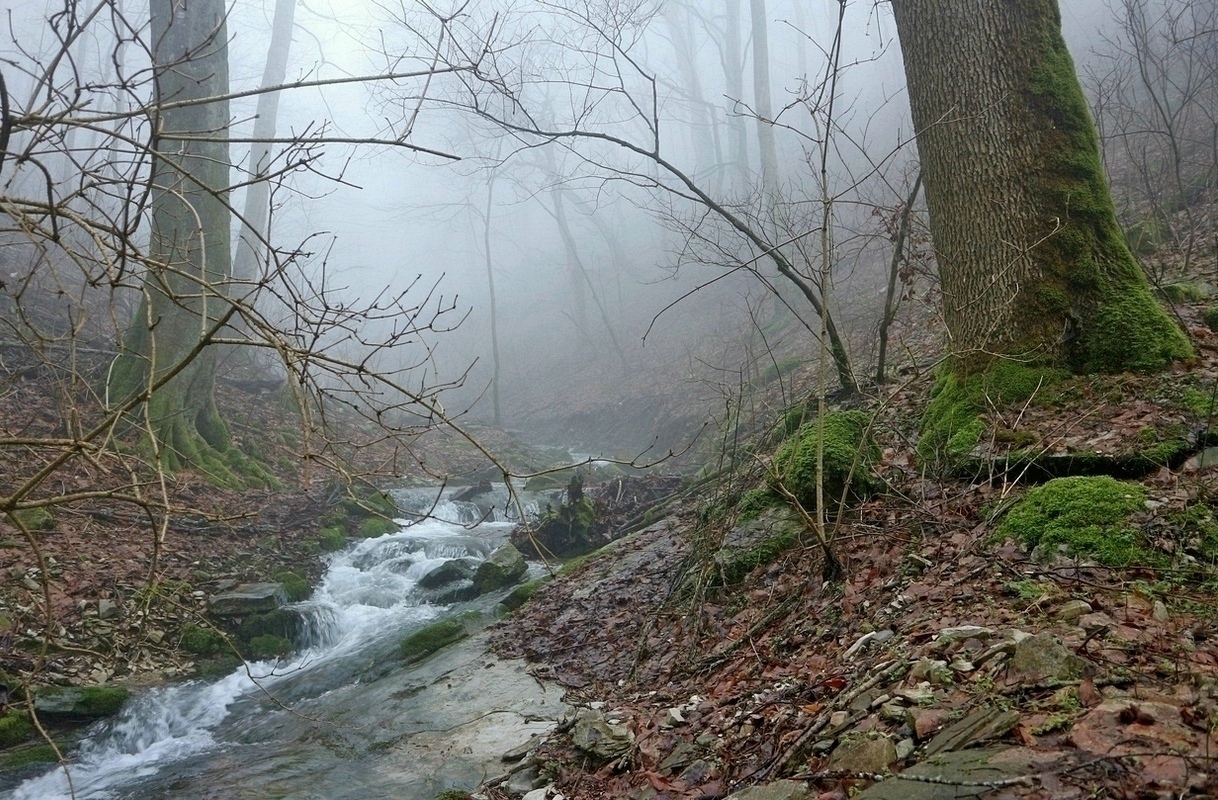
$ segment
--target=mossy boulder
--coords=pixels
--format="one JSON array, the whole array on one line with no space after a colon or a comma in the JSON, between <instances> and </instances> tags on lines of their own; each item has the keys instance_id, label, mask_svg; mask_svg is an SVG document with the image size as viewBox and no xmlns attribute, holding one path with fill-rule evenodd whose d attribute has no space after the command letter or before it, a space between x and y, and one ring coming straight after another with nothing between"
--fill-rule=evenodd
<instances>
[{"instance_id":1,"label":"mossy boulder","mask_svg":"<svg viewBox=\"0 0 1218 800\"><path fill-rule=\"evenodd\" d=\"M473 584L479 595L518 583L527 574L527 565L523 556L511 543L505 543L491 553L489 557L478 565L473 577Z\"/></svg>"},{"instance_id":2,"label":"mossy boulder","mask_svg":"<svg viewBox=\"0 0 1218 800\"><path fill-rule=\"evenodd\" d=\"M224 637L217 631L209 627L189 623L183 629L179 644L180 649L188 653L204 657L218 654L224 652L228 649L228 645Z\"/></svg>"},{"instance_id":3,"label":"mossy boulder","mask_svg":"<svg viewBox=\"0 0 1218 800\"><path fill-rule=\"evenodd\" d=\"M721 548L714 554L713 559L716 570L715 582L724 585L732 585L740 582L758 567L772 563L783 554L799 544L804 526L790 509L772 508L763 512L756 518L739 524L728 533Z\"/></svg>"},{"instance_id":4,"label":"mossy boulder","mask_svg":"<svg viewBox=\"0 0 1218 800\"><path fill-rule=\"evenodd\" d=\"M242 620L238 633L239 639L245 642L251 642L256 638L269 635L281 639L292 640L299 632L303 621L298 613L285 609L277 609L269 612L249 615Z\"/></svg>"},{"instance_id":5,"label":"mossy boulder","mask_svg":"<svg viewBox=\"0 0 1218 800\"><path fill-rule=\"evenodd\" d=\"M291 655L295 648L293 644L288 638L271 634L266 634L253 637L241 648L248 659L255 661L261 661L281 658Z\"/></svg>"},{"instance_id":6,"label":"mossy boulder","mask_svg":"<svg viewBox=\"0 0 1218 800\"><path fill-rule=\"evenodd\" d=\"M1072 554L1112 566L1122 566L1153 561L1155 557L1146 547L1143 536L1131 521L1133 515L1145 509L1146 490L1139 485L1122 482L1107 476L1058 478L1030 490L1007 514L997 529L998 535L1022 540L1031 547L1054 548L1065 545Z\"/></svg>"},{"instance_id":7,"label":"mossy boulder","mask_svg":"<svg viewBox=\"0 0 1218 800\"><path fill-rule=\"evenodd\" d=\"M38 507L19 510L14 513L18 521L27 529L33 531L47 531L53 529L55 525L55 521L51 512L46 507Z\"/></svg>"},{"instance_id":8,"label":"mossy boulder","mask_svg":"<svg viewBox=\"0 0 1218 800\"><path fill-rule=\"evenodd\" d=\"M322 552L335 552L345 549L347 542L347 538L345 533L342 528L333 526L320 529L312 542L313 547Z\"/></svg>"},{"instance_id":9,"label":"mossy boulder","mask_svg":"<svg viewBox=\"0 0 1218 800\"><path fill-rule=\"evenodd\" d=\"M774 457L770 485L776 489L783 488L792 494L808 509L815 508L817 482L822 479L817 470L818 441L823 437L824 497L832 509L849 485L851 497L858 499L867 496L873 488L872 467L879 457L879 450L870 431L871 419L865 412L855 410L828 413L822 420L814 420L803 425L779 449Z\"/></svg>"},{"instance_id":10,"label":"mossy boulder","mask_svg":"<svg viewBox=\"0 0 1218 800\"><path fill-rule=\"evenodd\" d=\"M420 661L447 646L465 638L469 635L464 622L455 617L434 622L407 636L400 642L399 651L402 658L406 663L414 663Z\"/></svg>"},{"instance_id":11,"label":"mossy boulder","mask_svg":"<svg viewBox=\"0 0 1218 800\"><path fill-rule=\"evenodd\" d=\"M471 564L462 559L454 559L443 562L418 579L418 585L425 589L437 589L459 581L468 581L473 579L475 570Z\"/></svg>"},{"instance_id":12,"label":"mossy boulder","mask_svg":"<svg viewBox=\"0 0 1218 800\"><path fill-rule=\"evenodd\" d=\"M32 744L15 749L5 754L0 761L0 769L9 770L18 770L31 765L53 763L59 760L54 748L47 744Z\"/></svg>"},{"instance_id":13,"label":"mossy boulder","mask_svg":"<svg viewBox=\"0 0 1218 800\"><path fill-rule=\"evenodd\" d=\"M375 538L392 533L398 532L399 526L393 520L379 517L369 517L361 522L357 531L357 536L364 538Z\"/></svg>"},{"instance_id":14,"label":"mossy boulder","mask_svg":"<svg viewBox=\"0 0 1218 800\"><path fill-rule=\"evenodd\" d=\"M294 572L283 570L274 573L271 578L282 585L289 601L296 602L307 599L311 595L312 588L308 580Z\"/></svg>"},{"instance_id":15,"label":"mossy boulder","mask_svg":"<svg viewBox=\"0 0 1218 800\"><path fill-rule=\"evenodd\" d=\"M0 747L10 747L23 741L33 734L33 726L26 712L11 709L0 715Z\"/></svg>"},{"instance_id":16,"label":"mossy boulder","mask_svg":"<svg viewBox=\"0 0 1218 800\"><path fill-rule=\"evenodd\" d=\"M40 715L48 717L87 718L102 718L112 716L117 713L130 695L129 689L119 686L62 687L54 686L37 688L34 697L34 707Z\"/></svg>"}]
</instances>

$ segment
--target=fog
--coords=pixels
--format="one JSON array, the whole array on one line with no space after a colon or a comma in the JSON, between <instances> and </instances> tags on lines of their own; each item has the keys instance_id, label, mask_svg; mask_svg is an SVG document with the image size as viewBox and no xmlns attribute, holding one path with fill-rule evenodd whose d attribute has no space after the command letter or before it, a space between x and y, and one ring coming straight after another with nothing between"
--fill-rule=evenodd
<instances>
[{"instance_id":1,"label":"fog","mask_svg":"<svg viewBox=\"0 0 1218 800\"><path fill-rule=\"evenodd\" d=\"M319 82L367 75L371 80L282 91L275 140L308 139L308 156L275 180L268 237L303 273L324 278L351 305L410 287L432 290L430 305L452 310L399 353L379 354L375 366L414 364L419 383L459 382L443 394L444 406L473 420L494 419L497 387L500 423L538 438L572 438L586 449L609 449L611 436L632 449L677 447L740 386L787 354L816 355L820 321L806 301L765 262L763 249L708 209L707 197L784 249L808 281L819 288L853 349L858 371L869 371L891 249L884 222L908 192L916 166L895 32L887 5L856 2L846 8L837 81L825 83L837 25L837 2L768 1L766 11L772 127L777 170L768 176L758 134L760 107L748 2L480 2L433 5L315 0L297 7L285 82ZM3 68L10 94L25 112L39 106L33 83L57 44L48 21L64 10L58 1L4 0L12 31ZM115 47L112 14L99 14L69 51L80 84L147 71L147 8L126 2L127 45ZM231 92L257 89L265 66L275 6L270 1L233 3L228 26ZM1110 17L1102 0L1064 0L1063 23L1076 59L1084 60ZM232 102L234 208L241 209L258 94ZM820 219L825 198L833 199L831 264L821 263ZM578 415L610 419L599 431L556 430ZM39 179L19 164L5 176L10 187L33 187ZM375 75L435 71L428 77L374 81ZM71 168L47 154L44 162L62 172ZM367 337L393 320L369 321ZM80 20L95 6L70 8Z\"/></svg>"}]
</instances>

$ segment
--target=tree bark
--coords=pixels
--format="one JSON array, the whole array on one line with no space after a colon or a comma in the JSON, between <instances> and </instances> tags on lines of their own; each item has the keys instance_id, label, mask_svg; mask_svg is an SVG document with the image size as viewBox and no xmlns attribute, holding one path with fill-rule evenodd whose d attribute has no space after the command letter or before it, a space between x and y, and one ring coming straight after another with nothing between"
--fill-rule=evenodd
<instances>
[{"instance_id":1,"label":"tree bark","mask_svg":"<svg viewBox=\"0 0 1218 800\"><path fill-rule=\"evenodd\" d=\"M944 298L944 311L958 375L983 370L999 355L1082 373L1154 370L1190 352L1186 339L1154 300L1145 277L1126 246L1101 166L1097 136L1061 32L1057 0L894 0L893 7L904 60Z\"/></svg>"},{"instance_id":2,"label":"tree bark","mask_svg":"<svg viewBox=\"0 0 1218 800\"><path fill-rule=\"evenodd\" d=\"M226 483L233 478L220 455L229 450L228 432L217 411L214 398L215 348L200 347L231 310L221 291L230 274L230 216L225 196L229 185L228 106L227 100L166 108L154 115L151 230L143 299L125 337L123 351L110 377L109 398L112 404L142 392L151 392L145 408L158 461L170 469L194 465ZM228 86L226 11L223 0L150 0L155 88L159 103L179 103L225 94Z\"/></svg>"}]
</instances>

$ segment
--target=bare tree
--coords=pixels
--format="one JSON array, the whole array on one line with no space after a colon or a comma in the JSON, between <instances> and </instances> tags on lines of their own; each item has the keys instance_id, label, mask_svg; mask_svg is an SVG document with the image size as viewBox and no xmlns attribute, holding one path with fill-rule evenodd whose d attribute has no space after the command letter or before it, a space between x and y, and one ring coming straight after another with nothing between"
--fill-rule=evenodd
<instances>
[{"instance_id":1,"label":"bare tree","mask_svg":"<svg viewBox=\"0 0 1218 800\"><path fill-rule=\"evenodd\" d=\"M1159 245L1170 245L1151 277L1157 282L1188 275L1205 242L1204 201L1213 199L1218 180L1218 5L1197 1L1119 0L1112 9L1118 22L1118 32L1102 41L1085 73L1104 150L1110 156L1105 159L1133 249L1144 254Z\"/></svg>"},{"instance_id":2,"label":"bare tree","mask_svg":"<svg viewBox=\"0 0 1218 800\"><path fill-rule=\"evenodd\" d=\"M754 271L768 287L774 286L756 265L767 260L825 323L825 333L839 383L847 394L858 391L846 344L824 302L818 272L800 269L784 252L783 244L769 233L762 214L713 195L668 149L669 123L660 113L660 80L642 62L638 46L648 23L625 14L603 16L599 7L575 3L547 10L549 26L564 25L548 41L498 47L479 73L462 76L461 91L448 95L453 106L497 127L525 146L544 145L568 149L598 176L658 193L670 210L675 205L685 205L700 225L720 225L723 233L704 236L691 229L691 237L709 242L735 237L738 245L753 250L736 268ZM469 47L460 45L462 38L482 37L486 27L475 19L459 15L446 21L453 50L438 54L446 62ZM553 108L565 108L567 119L553 118ZM566 59L581 66L568 69Z\"/></svg>"}]
</instances>

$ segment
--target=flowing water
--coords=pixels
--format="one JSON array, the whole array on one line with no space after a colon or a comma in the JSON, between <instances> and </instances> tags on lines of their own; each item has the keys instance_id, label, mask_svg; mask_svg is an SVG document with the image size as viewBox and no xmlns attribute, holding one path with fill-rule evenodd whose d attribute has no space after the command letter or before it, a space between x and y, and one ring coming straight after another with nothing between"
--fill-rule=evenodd
<instances>
[{"instance_id":1,"label":"flowing water","mask_svg":"<svg viewBox=\"0 0 1218 800\"><path fill-rule=\"evenodd\" d=\"M451 723L461 688L449 686L441 704L423 690L454 667L439 658L408 669L396 655L401 637L440 617L472 609L489 610L499 598L498 594L455 606L435 606L417 581L446 559L482 560L505 536L512 523L483 506L435 499L434 493L402 492L395 497L406 515L399 533L359 542L335 556L311 599L293 606L305 619L298 655L281 662L252 663L219 680L187 682L148 690L131 699L117 717L95 726L73 754L68 771L60 767L0 790L0 797L17 800L149 798L396 798L428 800L445 784L444 775L412 773L411 764L388 756L416 736Z\"/></svg>"}]
</instances>

